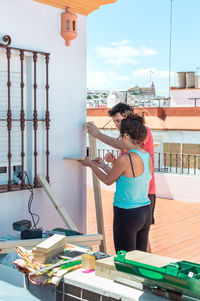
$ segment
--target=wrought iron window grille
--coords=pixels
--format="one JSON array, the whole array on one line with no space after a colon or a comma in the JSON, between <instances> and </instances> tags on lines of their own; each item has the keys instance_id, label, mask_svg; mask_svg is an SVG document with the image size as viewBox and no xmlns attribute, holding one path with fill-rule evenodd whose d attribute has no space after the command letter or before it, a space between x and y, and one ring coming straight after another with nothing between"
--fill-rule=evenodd
<instances>
[{"instance_id":1,"label":"wrought iron window grille","mask_svg":"<svg viewBox=\"0 0 200 301\"><path fill-rule=\"evenodd\" d=\"M50 53L40 51L11 47L11 37L8 35L4 35L0 44L0 53L3 57L5 68L2 72L3 76L7 77L4 87L2 88L6 95L0 95L0 104L6 100L7 106L6 104L5 114L0 114L0 128L4 123L6 131L6 136L7 152L7 161L2 167L2 161L0 165L0 174L7 174L7 181L0 186L0 192L26 189L25 176L24 172L29 171L24 169L26 165L24 160L28 157L32 157L33 163L33 183L34 187L39 187L39 184L37 180L38 166L38 136L40 123L45 123L45 149L45 168L46 178L48 182L50 181L49 176L49 155L50 157L49 144L50 112L49 111L49 67ZM19 67L18 74L18 82L16 83L18 91L18 100L19 112L18 116L15 116L13 109L14 104L12 86L12 76L17 74L12 73L12 68L11 64L13 55L18 61ZM31 95L24 95L28 93L24 77L25 63L25 59L28 58L31 63L32 79L32 83L29 83L29 94L32 94L32 108L33 106L32 117L25 109L26 104L25 101ZM18 125L18 133L21 142L17 141L20 151L20 163L16 165L13 158L15 154L12 153L12 146L17 143L12 137L12 133L13 129L16 124ZM33 149L27 149L27 153L25 153L25 146L27 143L25 135L25 132L28 127L27 123L32 125L31 129L33 137ZM38 116L38 88L43 89L44 95L44 113L42 117ZM44 75L43 82L45 83L44 87L39 87L38 80L38 60L42 65L43 63ZM16 172L20 173L20 182L15 181L13 176ZM0 150L0 155L1 157L2 150ZM40 59L42 57L42 64L40 60ZM0 84L2 85L0 77ZM0 134L0 139L2 138Z\"/></svg>"}]
</instances>

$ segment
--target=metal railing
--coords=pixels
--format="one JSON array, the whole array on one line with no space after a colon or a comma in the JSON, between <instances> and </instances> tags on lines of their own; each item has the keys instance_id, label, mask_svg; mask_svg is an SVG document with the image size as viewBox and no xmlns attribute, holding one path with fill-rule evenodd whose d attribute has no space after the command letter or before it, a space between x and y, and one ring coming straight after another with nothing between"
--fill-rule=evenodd
<instances>
[{"instance_id":1,"label":"metal railing","mask_svg":"<svg viewBox=\"0 0 200 301\"><path fill-rule=\"evenodd\" d=\"M162 173L184 174L187 175L200 175L200 154L190 154L182 153L184 154L176 153L171 153L165 152L163 153L159 152L155 152L154 162L155 168L155 172ZM117 158L119 155L119 150L113 149L107 149L103 148L101 149L97 149L97 153L99 157L104 158L106 154L106 153L110 152Z\"/></svg>"},{"instance_id":2,"label":"metal railing","mask_svg":"<svg viewBox=\"0 0 200 301\"><path fill-rule=\"evenodd\" d=\"M199 175L200 175L200 154L174 153L170 153L166 152L162 153L159 152L155 152L155 171L158 172L165 172L178 174Z\"/></svg>"},{"instance_id":3,"label":"metal railing","mask_svg":"<svg viewBox=\"0 0 200 301\"><path fill-rule=\"evenodd\" d=\"M7 90L7 115L0 119L0 122L7 122L8 151L7 153L8 161L7 159L8 169L8 179L5 190L8 191L19 189L25 189L27 185L25 184L24 171L25 161L24 163L25 151L25 140L24 133L27 122L32 122L33 134L33 149L34 171L34 187L40 186L37 180L38 166L38 128L39 122L43 122L45 124L46 132L45 138L46 142L46 150L45 154L46 158L46 178L49 182L49 157L50 153L49 148L49 130L50 124L49 101L49 67L50 53L44 52L37 50L23 49L10 46L11 42L11 37L7 35L4 35L0 44L0 49L4 54L4 59L7 66L7 84L5 87ZM11 137L13 122L17 122L20 124L21 146L21 164L22 172L21 185L16 185L12 183L11 175L12 173L12 147L13 141ZM11 109L13 100L11 96L12 85L11 74L11 61L13 54L17 54L20 65L20 80L19 87L21 91L20 94L20 116L14 119L12 109ZM25 55L28 54L32 58L33 70L33 81L31 81L33 97L33 106L32 117L31 119L26 116L24 108L25 102L25 82L24 78L25 62ZM43 118L38 118L38 71L37 69L39 64L38 59L43 56L44 80L45 86L41 88L45 91L44 103L45 107L45 113ZM1 192L1 185L0 190Z\"/></svg>"}]
</instances>

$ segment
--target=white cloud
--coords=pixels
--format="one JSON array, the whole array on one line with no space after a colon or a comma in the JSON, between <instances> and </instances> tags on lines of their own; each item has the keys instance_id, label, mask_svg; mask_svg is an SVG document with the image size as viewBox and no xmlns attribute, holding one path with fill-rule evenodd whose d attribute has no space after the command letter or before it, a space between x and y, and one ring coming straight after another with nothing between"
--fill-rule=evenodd
<instances>
[{"instance_id":1,"label":"white cloud","mask_svg":"<svg viewBox=\"0 0 200 301\"><path fill-rule=\"evenodd\" d=\"M112 46L100 46L95 48L95 50L98 56L106 61L106 63L111 64L118 66L126 64L136 64L139 62L134 58L137 57L148 56L157 55L158 53L157 51L151 48L149 48L145 46L138 48L136 48L130 45L131 41L127 40L123 40L120 42L115 42L110 45Z\"/></svg>"},{"instance_id":2,"label":"white cloud","mask_svg":"<svg viewBox=\"0 0 200 301\"><path fill-rule=\"evenodd\" d=\"M167 70L158 70L155 68L146 68L142 69L139 69L132 72L132 76L135 78L143 78L148 76L149 73L149 77L151 72L152 78L155 78L153 77L158 78L162 78L164 79L169 77L169 71ZM175 76L175 72L171 72L171 77L173 77Z\"/></svg>"},{"instance_id":3,"label":"white cloud","mask_svg":"<svg viewBox=\"0 0 200 301\"><path fill-rule=\"evenodd\" d=\"M149 48L144 46L142 47L141 48L141 55L146 56L156 55L159 53L157 51L151 48Z\"/></svg>"},{"instance_id":4,"label":"white cloud","mask_svg":"<svg viewBox=\"0 0 200 301\"><path fill-rule=\"evenodd\" d=\"M126 57L122 57L117 59L112 58L114 59L108 59L107 62L108 64L112 64L113 65L118 66L126 64L136 64L140 63L136 60Z\"/></svg>"},{"instance_id":5,"label":"white cloud","mask_svg":"<svg viewBox=\"0 0 200 301\"><path fill-rule=\"evenodd\" d=\"M118 86L117 81L118 83L122 81L125 82L131 79L130 78L130 77L122 75L118 73L109 71L105 71L96 70L98 71L93 71L90 69L88 69L87 80L87 87L93 89L93 88L98 89L112 89L117 87Z\"/></svg>"},{"instance_id":6,"label":"white cloud","mask_svg":"<svg viewBox=\"0 0 200 301\"><path fill-rule=\"evenodd\" d=\"M119 42L114 42L110 44L114 46L128 45L132 43L130 40L126 39L123 40Z\"/></svg>"}]
</instances>

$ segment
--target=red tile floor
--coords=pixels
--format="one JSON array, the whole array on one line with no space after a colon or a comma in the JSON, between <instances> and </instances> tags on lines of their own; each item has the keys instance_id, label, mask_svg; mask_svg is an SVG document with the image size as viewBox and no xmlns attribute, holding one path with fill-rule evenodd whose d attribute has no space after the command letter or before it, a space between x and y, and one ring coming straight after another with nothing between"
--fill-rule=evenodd
<instances>
[{"instance_id":1,"label":"red tile floor","mask_svg":"<svg viewBox=\"0 0 200 301\"><path fill-rule=\"evenodd\" d=\"M174 200L157 198L155 213L156 224L151 227L150 234L150 240L152 248L152 253L169 257L177 258L181 260L186 260L200 263L200 203L196 203L179 201ZM107 253L114 254L114 250L112 234L112 225L113 213L112 209L113 191L106 190L102 190L102 196L105 230ZM93 233L97 233L95 207L93 189L88 187L87 192L87 233L91 234Z\"/></svg>"}]
</instances>

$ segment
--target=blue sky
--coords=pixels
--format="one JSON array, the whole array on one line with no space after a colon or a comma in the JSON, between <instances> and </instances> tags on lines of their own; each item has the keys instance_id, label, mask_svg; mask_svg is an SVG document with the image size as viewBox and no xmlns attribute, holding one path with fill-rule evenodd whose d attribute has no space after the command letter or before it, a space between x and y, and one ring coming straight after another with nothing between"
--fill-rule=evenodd
<instances>
[{"instance_id":1,"label":"blue sky","mask_svg":"<svg viewBox=\"0 0 200 301\"><path fill-rule=\"evenodd\" d=\"M169 58L169 32L170 10L171 0L118 0L116 3L103 6L88 16L87 29L87 49L88 65L87 86L91 89L97 89L126 90L136 85L145 87L150 85L150 79L155 82L157 95L168 96ZM171 82L172 86L176 86L176 72L181 71L196 71L196 67L200 67L200 0L173 0L172 48L171 73Z\"/></svg>"}]
</instances>

